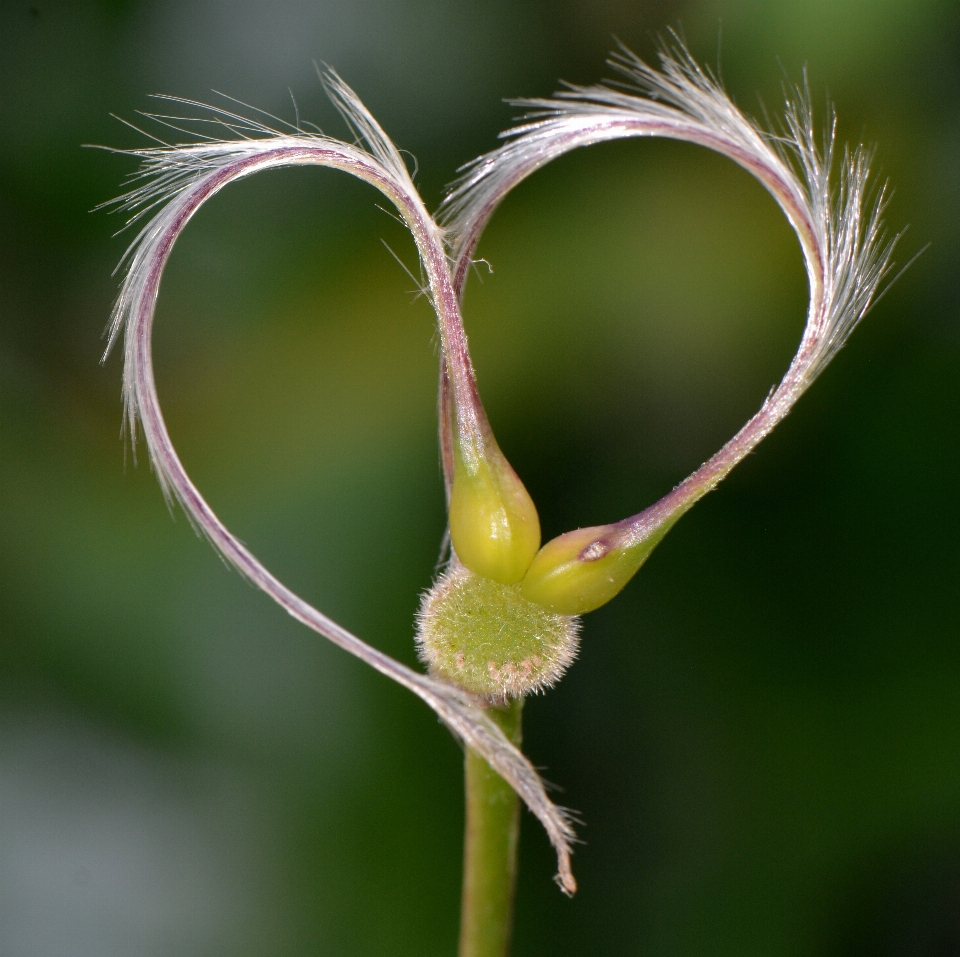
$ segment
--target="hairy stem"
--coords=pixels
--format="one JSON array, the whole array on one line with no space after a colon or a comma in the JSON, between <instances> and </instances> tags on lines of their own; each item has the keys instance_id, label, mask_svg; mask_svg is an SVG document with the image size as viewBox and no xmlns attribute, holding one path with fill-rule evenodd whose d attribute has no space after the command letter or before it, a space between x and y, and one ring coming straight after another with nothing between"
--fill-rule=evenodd
<instances>
[{"instance_id":1,"label":"hairy stem","mask_svg":"<svg viewBox=\"0 0 960 957\"><path fill-rule=\"evenodd\" d=\"M459 957L508 957L511 940L519 829L519 803L517 793L490 766L483 757L468 748L465 760L466 813L464 863ZM520 746L523 698L516 698L504 705L492 707L487 712L514 745Z\"/></svg>"}]
</instances>

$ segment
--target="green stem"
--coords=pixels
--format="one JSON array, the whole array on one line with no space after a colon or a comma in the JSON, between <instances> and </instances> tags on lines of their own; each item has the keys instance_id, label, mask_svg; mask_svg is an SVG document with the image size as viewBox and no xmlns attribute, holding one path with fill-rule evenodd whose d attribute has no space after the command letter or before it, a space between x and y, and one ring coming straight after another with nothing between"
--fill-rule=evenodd
<instances>
[{"instance_id":1,"label":"green stem","mask_svg":"<svg viewBox=\"0 0 960 957\"><path fill-rule=\"evenodd\" d=\"M468 749L465 760L466 822L459 957L508 957L511 939L519 828L519 800L515 791L489 766L484 758ZM523 698L516 698L504 705L491 707L488 713L515 745L520 746Z\"/></svg>"}]
</instances>

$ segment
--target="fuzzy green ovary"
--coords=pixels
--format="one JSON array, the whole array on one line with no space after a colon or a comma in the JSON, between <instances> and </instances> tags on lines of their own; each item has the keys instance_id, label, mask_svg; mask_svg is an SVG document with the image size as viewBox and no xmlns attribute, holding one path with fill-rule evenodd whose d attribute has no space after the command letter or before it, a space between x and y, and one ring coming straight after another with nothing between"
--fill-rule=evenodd
<instances>
[{"instance_id":1,"label":"fuzzy green ovary","mask_svg":"<svg viewBox=\"0 0 960 957\"><path fill-rule=\"evenodd\" d=\"M667 524L640 540L626 545L617 545L614 526L588 527L564 534L548 542L534 558L521 584L521 593L528 600L558 614L567 615L581 615L601 607L618 594L636 573L668 530Z\"/></svg>"},{"instance_id":2,"label":"fuzzy green ovary","mask_svg":"<svg viewBox=\"0 0 960 957\"><path fill-rule=\"evenodd\" d=\"M497 698L522 695L554 683L571 663L576 651L578 625L575 619L555 614L523 598L519 585L503 585L465 570L457 570L441 578L425 596L419 615L418 642L422 659L428 664L432 674L449 680L472 692Z\"/></svg>"},{"instance_id":3,"label":"fuzzy green ovary","mask_svg":"<svg viewBox=\"0 0 960 957\"><path fill-rule=\"evenodd\" d=\"M454 549L462 564L478 575L501 584L514 584L522 579L540 546L540 525L535 505L519 478L497 448L485 450L483 455L473 455L469 466L458 451L449 506L450 533Z\"/></svg>"}]
</instances>

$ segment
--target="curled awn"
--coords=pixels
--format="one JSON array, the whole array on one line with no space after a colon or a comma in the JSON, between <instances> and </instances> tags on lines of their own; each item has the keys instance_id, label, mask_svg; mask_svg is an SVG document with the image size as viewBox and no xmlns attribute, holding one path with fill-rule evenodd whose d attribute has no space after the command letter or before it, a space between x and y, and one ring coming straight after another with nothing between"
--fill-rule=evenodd
<instances>
[{"instance_id":1,"label":"curled awn","mask_svg":"<svg viewBox=\"0 0 960 957\"><path fill-rule=\"evenodd\" d=\"M295 618L421 697L462 741L485 758L508 781L543 824L558 853L560 884L571 894L575 889L569 858L572 830L564 812L549 801L538 773L488 716L476 697L458 685L415 672L359 639L304 601L274 577L217 517L185 472L165 426L154 381L151 336L159 282L174 243L198 208L227 184L264 169L294 165L319 165L343 170L375 186L393 202L415 238L429 282L429 292L442 318L458 310L440 230L427 212L395 147L349 88L332 73L326 77L328 91L358 136L359 146L318 134L280 132L247 117L193 104L233 138L133 151L141 159L140 184L117 201L119 208L131 212L135 220L152 213L126 254L127 270L110 323L108 350L122 333L125 341L123 390L126 424L133 439L142 431L158 479L167 499L179 502L195 526L230 564ZM466 388L472 375L464 341L444 350ZM455 335L458 325L448 321Z\"/></svg>"},{"instance_id":2,"label":"curled awn","mask_svg":"<svg viewBox=\"0 0 960 957\"><path fill-rule=\"evenodd\" d=\"M869 176L869 153L861 146L835 154L835 119L831 113L821 145L817 142L808 92L798 87L788 93L782 131L765 131L737 108L711 73L699 66L679 40L661 53L659 71L624 49L609 60L622 79L617 85L570 86L550 99L516 100L515 104L529 111L525 122L501 135L506 144L469 164L440 211L449 233L455 286L461 296L473 255L488 220L512 188L553 159L582 146L631 137L664 137L704 146L730 158L758 179L778 203L797 235L805 262L810 294L806 323L798 349L781 382L772 390L757 413L716 454L656 504L621 522L567 533L542 546L520 584L523 595L560 614L581 614L599 607L621 590L680 516L722 480L780 422L840 348L874 301L890 270L894 239L887 238L880 219L886 202L884 188L872 189ZM453 468L449 454L443 459L448 480Z\"/></svg>"}]
</instances>

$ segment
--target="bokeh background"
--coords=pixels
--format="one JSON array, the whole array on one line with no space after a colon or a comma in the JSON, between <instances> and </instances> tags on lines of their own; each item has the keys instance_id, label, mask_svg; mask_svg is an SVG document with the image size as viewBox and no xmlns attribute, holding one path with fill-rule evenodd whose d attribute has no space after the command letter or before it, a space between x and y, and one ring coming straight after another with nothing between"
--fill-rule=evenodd
<instances>
[{"instance_id":1,"label":"bokeh background","mask_svg":"<svg viewBox=\"0 0 960 957\"><path fill-rule=\"evenodd\" d=\"M527 706L526 749L584 821L575 862L581 893L567 901L552 884L553 856L536 820L524 815L515 957L570 954L888 957L960 955L960 510L956 497L960 458L960 6L946 0L275 0L2 0L0 27L0 954L7 957L205 957L216 955L451 955L456 947L462 819L461 752L421 702L306 631L226 569L180 514L171 517L142 454L136 464L120 442L120 357L98 365L125 237L118 217L90 210L119 193L133 161L80 144L132 148L149 142L109 114L143 125L154 92L211 100L216 89L293 121L295 113L344 135L316 80L313 60L334 65L418 164L418 183L432 208L460 165L492 146L515 112L503 97L550 94L559 80L598 81L614 37L653 57L656 33L677 25L748 113L779 112L782 82L807 75L819 118L829 95L838 107L840 139L877 143L877 167L896 184L888 215L902 263L929 243L786 422L671 534L623 596L585 621L581 658L559 687ZM435 435L436 346L430 310L380 240L414 267L413 247L370 189L328 170L269 172L229 188L195 218L174 253L161 293L155 338L161 399L184 462L219 513L286 583L368 641L413 665L412 617L436 564L445 519ZM807 292L797 244L771 199L738 167L689 145L632 141L568 155L520 187L493 220L480 251L494 269L469 285L465 312L482 393L501 444L538 503L546 535L631 515L671 488L741 425L785 369L801 331Z\"/></svg>"}]
</instances>

